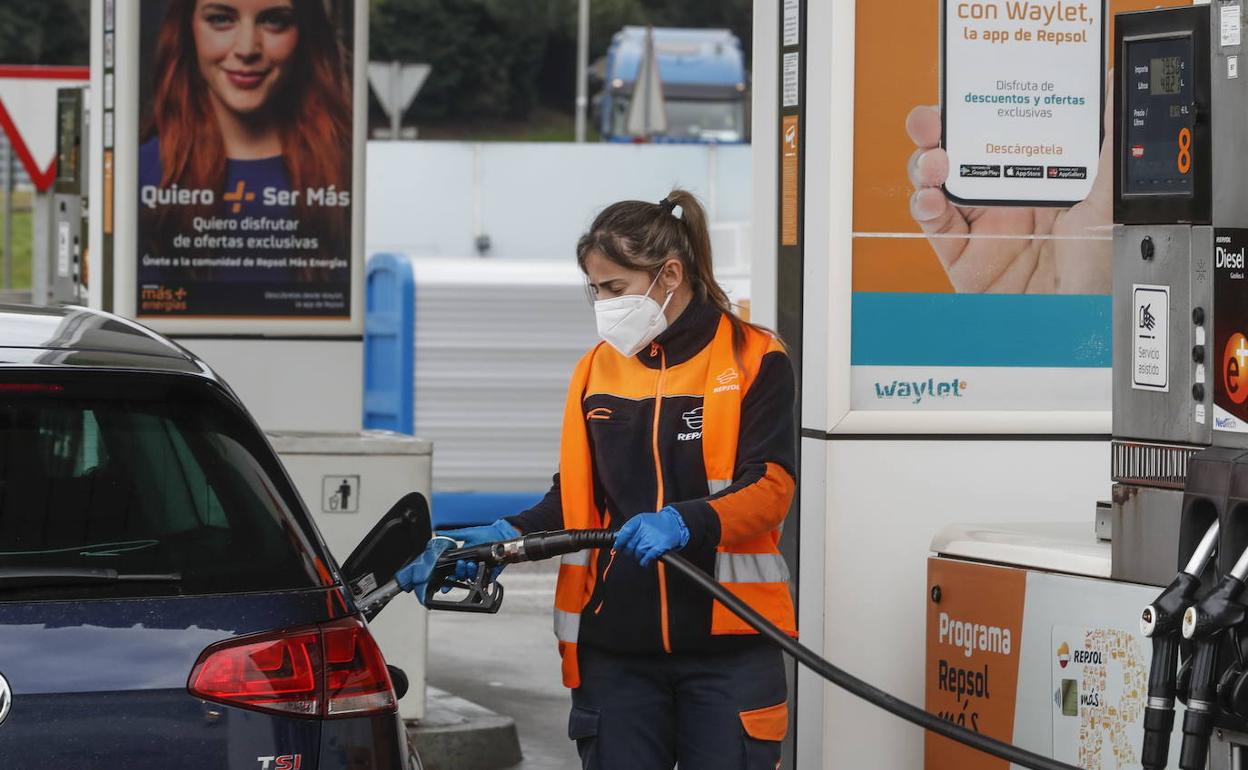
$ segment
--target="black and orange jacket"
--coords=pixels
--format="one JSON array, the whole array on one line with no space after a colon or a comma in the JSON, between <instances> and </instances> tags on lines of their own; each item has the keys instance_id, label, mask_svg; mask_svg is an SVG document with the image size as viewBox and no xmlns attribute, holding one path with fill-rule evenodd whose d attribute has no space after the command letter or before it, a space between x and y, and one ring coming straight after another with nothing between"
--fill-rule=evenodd
<instances>
[{"instance_id":1,"label":"black and orange jacket","mask_svg":"<svg viewBox=\"0 0 1248 770\"><path fill-rule=\"evenodd\" d=\"M574 376L565 414L560 470L549 493L536 506L508 520L523 532L599 526L619 527L632 516L671 505L679 511L691 535L681 554L721 581L786 630L796 634L786 566L775 545L794 492L796 446L793 369L781 343L767 333L749 328L744 351L733 350L730 325L718 309L695 301L649 347L630 359L601 344L584 357ZM753 631L686 581L668 579L662 564L643 569L634 560L602 550L564 558L556 602L556 631L564 657L564 680L577 687L576 644L621 653L709 651L759 642ZM575 479L584 476L585 504L579 504Z\"/></svg>"}]
</instances>

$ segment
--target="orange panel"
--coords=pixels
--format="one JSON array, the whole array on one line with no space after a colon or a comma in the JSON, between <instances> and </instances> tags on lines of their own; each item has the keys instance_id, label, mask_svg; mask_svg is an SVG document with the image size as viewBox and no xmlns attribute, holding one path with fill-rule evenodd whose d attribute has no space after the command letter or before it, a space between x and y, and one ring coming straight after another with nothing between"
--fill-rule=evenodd
<instances>
[{"instance_id":1,"label":"orange panel","mask_svg":"<svg viewBox=\"0 0 1248 770\"><path fill-rule=\"evenodd\" d=\"M939 260L926 240L921 238L855 238L852 277L852 290L856 292L906 292L951 293L953 289Z\"/></svg>"},{"instance_id":2,"label":"orange panel","mask_svg":"<svg viewBox=\"0 0 1248 770\"><path fill-rule=\"evenodd\" d=\"M927 598L925 709L972 731L1012 743L1026 587L1026 571L934 558L928 561L928 594L939 588L940 602ZM1008 770L1009 763L929 732L925 734L925 770Z\"/></svg>"}]
</instances>

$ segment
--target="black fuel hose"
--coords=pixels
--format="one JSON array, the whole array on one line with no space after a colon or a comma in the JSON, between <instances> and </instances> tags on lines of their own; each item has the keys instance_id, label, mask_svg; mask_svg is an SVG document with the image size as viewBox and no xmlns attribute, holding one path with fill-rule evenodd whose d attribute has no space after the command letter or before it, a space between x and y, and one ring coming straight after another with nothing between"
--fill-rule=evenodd
<instances>
[{"instance_id":1,"label":"black fuel hose","mask_svg":"<svg viewBox=\"0 0 1248 770\"><path fill-rule=\"evenodd\" d=\"M758 632L818 675L854 695L890 713L922 728L977 750L1034 770L1080 770L1075 767L958 726L898 698L838 668L789 636L710 576L676 553L668 552L659 559L708 593Z\"/></svg>"},{"instance_id":2,"label":"black fuel hose","mask_svg":"<svg viewBox=\"0 0 1248 770\"><path fill-rule=\"evenodd\" d=\"M788 635L710 576L677 553L668 551L659 559L718 601L767 639L824 679L890 713L922 728L977 750L1034 770L1080 770L1078 768L958 726L898 698L840 669ZM611 548L616 534L614 530L578 530L530 535L512 542L519 544L513 550L522 550L521 560L541 559L590 548Z\"/></svg>"},{"instance_id":3,"label":"black fuel hose","mask_svg":"<svg viewBox=\"0 0 1248 770\"><path fill-rule=\"evenodd\" d=\"M838 668L789 636L711 577L675 552L668 552L659 559L718 601L767 639L820 676L852 694L910 723L976 750L1033 770L1081 770L1075 767L958 726L898 698ZM613 530L591 529L535 533L514 540L445 552L435 569L435 574L449 573L457 560L477 560L490 567L516 562L542 560L587 549L611 548L617 533ZM394 579L356 601L370 618L391 598L401 590ZM439 583L431 579L429 589L432 595ZM440 608L428 603L430 609Z\"/></svg>"}]
</instances>

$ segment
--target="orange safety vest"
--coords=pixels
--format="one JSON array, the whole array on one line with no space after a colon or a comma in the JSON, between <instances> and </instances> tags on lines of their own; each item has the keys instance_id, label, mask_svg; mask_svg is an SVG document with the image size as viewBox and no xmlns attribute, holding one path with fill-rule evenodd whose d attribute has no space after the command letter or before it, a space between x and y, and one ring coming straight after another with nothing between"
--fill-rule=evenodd
<instances>
[{"instance_id":1,"label":"orange safety vest","mask_svg":"<svg viewBox=\"0 0 1248 770\"><path fill-rule=\"evenodd\" d=\"M775 340L771 334L748 326L740 358L734 353L731 321L723 316L712 342L703 405L702 443L709 493L713 495L732 485L736 458L742 400ZM714 578L790 635L797 636L794 608L788 584L789 570L778 548L780 529L776 529L717 549ZM595 357L620 354L602 342L579 361L571 381L565 407L560 456L560 486L564 526L569 529L595 529L604 527L604 518L595 501L591 451L582 403ZM577 652L581 613L595 589L597 551L584 551L561 558L554 605L554 627L562 660L563 683L572 689L581 685ZM711 622L711 635L749 634L757 633L718 602L713 602ZM739 365L743 370L735 383L722 381L724 372L734 372ZM664 564L658 564L662 586ZM656 510L667 504L658 499Z\"/></svg>"}]
</instances>

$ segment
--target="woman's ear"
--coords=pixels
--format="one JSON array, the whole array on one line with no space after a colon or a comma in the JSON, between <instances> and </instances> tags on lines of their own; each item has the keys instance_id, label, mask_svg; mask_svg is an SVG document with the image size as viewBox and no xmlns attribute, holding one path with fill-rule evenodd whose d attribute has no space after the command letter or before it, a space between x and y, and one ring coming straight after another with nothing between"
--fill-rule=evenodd
<instances>
[{"instance_id":1,"label":"woman's ear","mask_svg":"<svg viewBox=\"0 0 1248 770\"><path fill-rule=\"evenodd\" d=\"M660 283L665 293L669 294L675 292L684 281L685 277L684 264L678 259L670 259L662 266L660 274Z\"/></svg>"}]
</instances>

